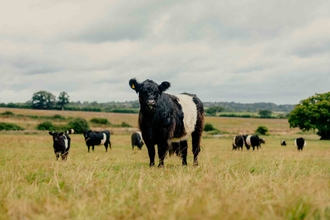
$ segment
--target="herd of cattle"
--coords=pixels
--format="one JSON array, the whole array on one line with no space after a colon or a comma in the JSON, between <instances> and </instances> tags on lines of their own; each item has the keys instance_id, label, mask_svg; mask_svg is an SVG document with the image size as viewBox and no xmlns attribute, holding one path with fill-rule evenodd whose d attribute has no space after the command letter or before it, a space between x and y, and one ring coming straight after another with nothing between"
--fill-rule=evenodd
<instances>
[{"instance_id":1,"label":"herd of cattle","mask_svg":"<svg viewBox=\"0 0 330 220\"><path fill-rule=\"evenodd\" d=\"M194 94L184 93L177 95L171 95L163 92L170 88L170 83L166 81L159 85L151 80L146 80L141 83L134 78L129 80L129 86L139 94L140 112L139 110L138 122L141 132L136 132L131 135L132 149L137 146L140 150L145 143L150 161L149 166L155 166L155 145L157 145L159 162L158 167L164 166L164 160L168 151L170 156L175 153L182 158L182 165L187 165L187 150L188 148L187 139L191 137L192 141L193 165L198 165L198 157L200 150L200 143L202 134L204 127L204 109L203 104L199 98ZM53 147L57 160L60 156L64 160L66 160L70 149L70 139L69 134L73 133L73 129L65 132L49 132L53 137ZM86 144L89 152L91 147L94 152L94 145L104 145L106 150L111 149L110 132L106 130L104 131L87 131L83 132ZM233 138L233 150L239 149L243 150L244 143L248 151L250 147L259 149L266 141L256 135L239 135ZM302 150L306 143L304 139L300 138L295 141L299 151Z\"/></svg>"},{"instance_id":2,"label":"herd of cattle","mask_svg":"<svg viewBox=\"0 0 330 220\"><path fill-rule=\"evenodd\" d=\"M248 150L252 147L253 150L261 148L261 144L265 144L265 139L261 138L260 139L258 135L238 135L233 138L232 147L233 147L232 150L243 150L243 148L244 144L247 150ZM307 144L305 139L301 137L295 139L294 143L298 150L303 150L303 149L306 145ZM286 146L286 142L285 140L281 140L280 145L282 146Z\"/></svg>"}]
</instances>

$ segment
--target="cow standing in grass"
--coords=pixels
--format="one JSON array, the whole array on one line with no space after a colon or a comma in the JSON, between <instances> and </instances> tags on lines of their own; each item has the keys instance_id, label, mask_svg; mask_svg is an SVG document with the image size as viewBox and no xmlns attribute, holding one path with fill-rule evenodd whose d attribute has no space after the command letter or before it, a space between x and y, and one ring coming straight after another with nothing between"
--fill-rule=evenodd
<instances>
[{"instance_id":1,"label":"cow standing in grass","mask_svg":"<svg viewBox=\"0 0 330 220\"><path fill-rule=\"evenodd\" d=\"M307 144L304 138L301 137L294 140L296 141L294 142L296 147L297 147L298 150L302 151L303 149L306 145Z\"/></svg>"},{"instance_id":2,"label":"cow standing in grass","mask_svg":"<svg viewBox=\"0 0 330 220\"><path fill-rule=\"evenodd\" d=\"M252 147L254 151L256 146L257 150L258 150L260 146L261 149L261 144L265 144L265 140L261 138L260 139L258 135L247 135L245 139L245 143L247 150L249 150L251 146Z\"/></svg>"},{"instance_id":3,"label":"cow standing in grass","mask_svg":"<svg viewBox=\"0 0 330 220\"><path fill-rule=\"evenodd\" d=\"M164 160L167 153L171 147L172 139L177 139L180 143L180 150L183 165L187 165L187 149L188 147L187 140L191 135L192 139L192 151L194 156L193 163L194 165L198 165L198 157L200 150L200 144L204 121L204 108L202 103L196 95L185 93L178 95L171 95L163 92L170 88L170 83L165 81L159 85L151 80L146 80L140 84L136 79L131 79L129 82L130 87L138 93L139 93L139 99L140 107L138 123L147 148L150 161L149 166L155 166L155 144L158 147L159 167L164 166Z\"/></svg>"},{"instance_id":4,"label":"cow standing in grass","mask_svg":"<svg viewBox=\"0 0 330 220\"><path fill-rule=\"evenodd\" d=\"M233 146L232 150L243 150L244 142L245 144L244 137L242 135L238 135L234 137L233 140L232 146Z\"/></svg>"},{"instance_id":5,"label":"cow standing in grass","mask_svg":"<svg viewBox=\"0 0 330 220\"><path fill-rule=\"evenodd\" d=\"M69 134L75 133L73 129L71 129L65 132L49 132L49 136L50 134L53 138L53 148L57 161L61 156L62 160L67 160L68 155L70 148L71 140Z\"/></svg>"},{"instance_id":6,"label":"cow standing in grass","mask_svg":"<svg viewBox=\"0 0 330 220\"><path fill-rule=\"evenodd\" d=\"M285 140L281 140L280 144L282 145L280 146L286 146L286 141Z\"/></svg>"},{"instance_id":7,"label":"cow standing in grass","mask_svg":"<svg viewBox=\"0 0 330 220\"><path fill-rule=\"evenodd\" d=\"M134 150L134 146L137 146L138 149L141 150L143 145L144 145L144 143L142 139L142 135L141 132L134 132L131 136L131 140L132 150Z\"/></svg>"},{"instance_id":8,"label":"cow standing in grass","mask_svg":"<svg viewBox=\"0 0 330 220\"><path fill-rule=\"evenodd\" d=\"M110 132L108 130L100 131L94 131L88 130L90 131L84 131L83 133L87 147L88 147L88 152L90 152L90 147L92 147L92 151L94 152L94 146L99 145L104 145L105 147L106 153L108 149L109 146L111 150Z\"/></svg>"}]
</instances>

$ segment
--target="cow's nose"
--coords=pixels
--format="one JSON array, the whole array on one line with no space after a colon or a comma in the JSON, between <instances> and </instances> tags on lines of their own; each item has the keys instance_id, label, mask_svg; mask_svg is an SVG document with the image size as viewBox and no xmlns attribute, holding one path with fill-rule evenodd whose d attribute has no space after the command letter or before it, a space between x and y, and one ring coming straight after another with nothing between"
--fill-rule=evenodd
<instances>
[{"instance_id":1,"label":"cow's nose","mask_svg":"<svg viewBox=\"0 0 330 220\"><path fill-rule=\"evenodd\" d=\"M155 105L155 100L147 100L147 104L150 105Z\"/></svg>"}]
</instances>

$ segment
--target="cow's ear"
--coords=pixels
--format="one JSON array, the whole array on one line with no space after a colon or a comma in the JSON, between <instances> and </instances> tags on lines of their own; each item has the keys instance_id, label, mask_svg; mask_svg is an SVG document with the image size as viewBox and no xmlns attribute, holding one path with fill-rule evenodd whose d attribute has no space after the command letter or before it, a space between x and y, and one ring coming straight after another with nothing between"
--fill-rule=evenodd
<instances>
[{"instance_id":1,"label":"cow's ear","mask_svg":"<svg viewBox=\"0 0 330 220\"><path fill-rule=\"evenodd\" d=\"M60 136L64 134L64 132L60 132L59 134Z\"/></svg>"},{"instance_id":2,"label":"cow's ear","mask_svg":"<svg viewBox=\"0 0 330 220\"><path fill-rule=\"evenodd\" d=\"M53 132L49 131L49 135L52 135L53 137Z\"/></svg>"},{"instance_id":3,"label":"cow's ear","mask_svg":"<svg viewBox=\"0 0 330 220\"><path fill-rule=\"evenodd\" d=\"M136 93L138 93L140 88L140 84L135 78L131 78L133 79L130 79L129 84L131 88L132 89L136 91Z\"/></svg>"},{"instance_id":4,"label":"cow's ear","mask_svg":"<svg viewBox=\"0 0 330 220\"><path fill-rule=\"evenodd\" d=\"M158 87L161 92L163 92L167 90L170 86L170 83L166 81L165 81L161 83Z\"/></svg>"}]
</instances>

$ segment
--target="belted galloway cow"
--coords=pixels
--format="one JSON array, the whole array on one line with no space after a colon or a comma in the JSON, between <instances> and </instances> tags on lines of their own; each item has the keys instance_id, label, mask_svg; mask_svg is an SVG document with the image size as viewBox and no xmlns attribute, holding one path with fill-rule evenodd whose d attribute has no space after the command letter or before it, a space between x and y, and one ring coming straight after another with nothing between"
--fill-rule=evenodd
<instances>
[{"instance_id":1,"label":"belted galloway cow","mask_svg":"<svg viewBox=\"0 0 330 220\"><path fill-rule=\"evenodd\" d=\"M50 134L53 138L53 148L57 161L61 156L62 160L67 160L68 154L70 149L71 139L69 135L70 134L74 133L74 130L72 129L69 130L64 132L53 132L49 131L49 136Z\"/></svg>"},{"instance_id":2,"label":"belted galloway cow","mask_svg":"<svg viewBox=\"0 0 330 220\"><path fill-rule=\"evenodd\" d=\"M90 152L90 148L91 146L94 153L94 146L99 145L104 145L105 147L106 153L108 149L109 146L111 150L110 132L108 130L100 131L94 131L88 130L90 131L84 131L83 133L87 147L88 147L88 152Z\"/></svg>"},{"instance_id":3,"label":"belted galloway cow","mask_svg":"<svg viewBox=\"0 0 330 220\"><path fill-rule=\"evenodd\" d=\"M144 145L144 143L142 139L142 135L141 132L135 132L131 135L131 139L132 151L134 148L134 146L137 146L138 149L141 150L143 145Z\"/></svg>"},{"instance_id":4,"label":"belted galloway cow","mask_svg":"<svg viewBox=\"0 0 330 220\"><path fill-rule=\"evenodd\" d=\"M139 112L138 123L147 148L150 161L149 166L155 166L155 144L158 147L159 167L164 166L164 159L171 146L172 139L176 139L180 144L180 150L183 165L187 165L187 149L188 147L187 140L191 135L192 139L193 164L198 166L198 157L200 150L200 143L203 130L204 120L204 108L202 103L196 95L185 93L178 95L173 95L164 93L170 86L170 82L164 81L159 85L153 81L148 79L140 83L134 78L129 81L129 86L139 94L140 111Z\"/></svg>"}]
</instances>

